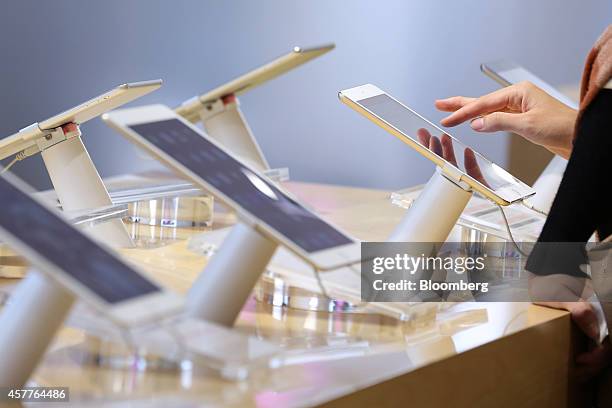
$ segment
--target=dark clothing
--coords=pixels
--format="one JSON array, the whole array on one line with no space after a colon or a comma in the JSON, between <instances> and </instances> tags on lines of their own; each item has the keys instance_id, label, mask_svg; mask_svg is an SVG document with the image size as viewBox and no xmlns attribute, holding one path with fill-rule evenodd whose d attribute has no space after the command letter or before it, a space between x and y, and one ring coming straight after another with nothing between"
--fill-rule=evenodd
<instances>
[{"instance_id":1,"label":"dark clothing","mask_svg":"<svg viewBox=\"0 0 612 408\"><path fill-rule=\"evenodd\" d=\"M592 102L585 110L579 123L572 153L548 217L539 238L540 242L586 242L595 230L601 240L612 234L612 93L611 89L602 89Z\"/></svg>"},{"instance_id":2,"label":"dark clothing","mask_svg":"<svg viewBox=\"0 0 612 408\"><path fill-rule=\"evenodd\" d=\"M604 239L612 233L612 89L602 89L582 113L576 136L572 153L548 217L537 243L576 243L559 245L547 244L535 246L528 260L526 268L533 273L542 274L564 273L576 276L582 276L578 265L587 263L584 246L593 232L597 232L599 238Z\"/></svg>"}]
</instances>

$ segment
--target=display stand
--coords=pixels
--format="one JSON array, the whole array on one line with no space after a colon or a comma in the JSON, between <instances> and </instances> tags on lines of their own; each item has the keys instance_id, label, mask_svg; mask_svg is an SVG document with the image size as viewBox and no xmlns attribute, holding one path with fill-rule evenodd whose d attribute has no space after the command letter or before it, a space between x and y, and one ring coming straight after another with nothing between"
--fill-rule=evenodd
<instances>
[{"instance_id":1,"label":"display stand","mask_svg":"<svg viewBox=\"0 0 612 408\"><path fill-rule=\"evenodd\" d=\"M251 292L264 272L275 251L277 244L265 238L248 226L238 223L232 230L224 244L195 282L188 295L187 312L190 316L214 322L231 328ZM265 173L272 171L244 116L241 111L238 99L233 93L209 103L202 104L202 108L198 111L198 115L206 132L230 151L257 169Z\"/></svg>"},{"instance_id":2,"label":"display stand","mask_svg":"<svg viewBox=\"0 0 612 408\"><path fill-rule=\"evenodd\" d=\"M407 213L392 233L388 239L389 242L401 242L412 243L405 248L413 256L436 256L442 246L446 241L472 196L472 192L469 186L460 180L460 175L454 168L449 166L448 173L457 175L453 180L438 167L417 198L407 211ZM446 273L440 272L427 277L429 279L446 281L447 277ZM425 270L417 275L410 275L411 280L424 278ZM429 294L421 294L422 299L429 298Z\"/></svg>"},{"instance_id":3,"label":"display stand","mask_svg":"<svg viewBox=\"0 0 612 408\"><path fill-rule=\"evenodd\" d=\"M64 211L76 211L111 206L113 203L103 182L82 141L79 133L47 148L42 150L41 154L55 191ZM109 245L120 247L132 247L133 243L125 226L119 218L90 227L93 237L104 237L104 241Z\"/></svg>"},{"instance_id":4,"label":"display stand","mask_svg":"<svg viewBox=\"0 0 612 408\"><path fill-rule=\"evenodd\" d=\"M471 191L468 186L457 178L453 181L438 167L416 200L407 211L407 213L388 239L389 242L444 243L467 205L472 195Z\"/></svg>"},{"instance_id":5,"label":"display stand","mask_svg":"<svg viewBox=\"0 0 612 408\"><path fill-rule=\"evenodd\" d=\"M188 295L187 312L190 316L229 326L233 324L257 281L262 276L276 249L277 245L261 235L250 226L240 223L234 227L210 262L195 282ZM417 242L429 245L444 242L470 199L471 191L468 186L460 181L453 181L438 168L418 199L388 239L392 242Z\"/></svg>"},{"instance_id":6,"label":"display stand","mask_svg":"<svg viewBox=\"0 0 612 408\"><path fill-rule=\"evenodd\" d=\"M199 112L200 119L207 133L230 151L236 154L260 171L264 171L270 169L269 165L246 120L240 109L238 99L233 95L229 95L205 105Z\"/></svg>"},{"instance_id":7,"label":"display stand","mask_svg":"<svg viewBox=\"0 0 612 408\"><path fill-rule=\"evenodd\" d=\"M234 226L219 250L200 274L188 294L186 309L186 313L191 317L202 319L228 327L232 326L258 280L265 270L277 247L276 243L263 236L252 227L243 223L239 223Z\"/></svg>"},{"instance_id":8,"label":"display stand","mask_svg":"<svg viewBox=\"0 0 612 408\"><path fill-rule=\"evenodd\" d=\"M0 386L20 387L24 386L52 341L57 330L63 323L75 300L74 295L54 281L34 270L30 270L11 297L10 301L0 315ZM48 135L37 143L63 209L69 211L112 205L107 191L80 138L78 127L71 131L65 131L62 127L44 132ZM131 246L132 242L121 220L111 220L108 224L104 223L93 226L95 237L107 243L122 246Z\"/></svg>"},{"instance_id":9,"label":"display stand","mask_svg":"<svg viewBox=\"0 0 612 408\"><path fill-rule=\"evenodd\" d=\"M30 271L11 296L11 300L0 316L0 386L23 387L53 338L57 330L63 323L75 299L71 293L55 282L34 270ZM37 143L61 205L65 211L75 211L112 205L109 195L87 151L80 138L80 131L65 132L61 127L48 132L42 142ZM132 241L121 219L112 219L107 222L93 225L90 230L95 237L111 245L122 247L133 246Z\"/></svg>"},{"instance_id":10,"label":"display stand","mask_svg":"<svg viewBox=\"0 0 612 408\"><path fill-rule=\"evenodd\" d=\"M56 332L64 322L76 299L73 294L55 281L35 270L31 269L12 295L10 301L0 315L0 374L0 387L10 387L19 388L24 386L34 371L54 337ZM117 229L108 229L98 228L95 233L100 240L111 243L116 237ZM77 153L76 159L87 153L80 142L61 152L61 154L51 156L52 160L57 160L67 152ZM72 190L62 183L63 192L70 194L75 194L76 190ZM101 223L93 226L92 229L105 224ZM96 196L91 193L90 198Z\"/></svg>"},{"instance_id":11,"label":"display stand","mask_svg":"<svg viewBox=\"0 0 612 408\"><path fill-rule=\"evenodd\" d=\"M75 300L74 295L56 282L35 270L31 269L12 295L10 301L0 315L0 379L0 387L5 386L17 388L23 387L32 374L58 330L65 320ZM78 196L78 186L88 177L76 177L75 187L71 189L67 182L69 172L63 174L57 171L62 158L68 159L63 167L78 171L83 171L85 175L92 176L91 170L97 174L90 159L79 138L61 143L56 147L66 144L65 149L55 150L48 149L52 152L46 159L51 160L50 174L60 180L58 194L62 194L69 199L69 203ZM116 224L113 228L101 228L105 223L92 226L98 239L110 243L122 236ZM105 189L103 183L85 193L85 203L100 202L103 197L100 187ZM109 222L119 221L115 219Z\"/></svg>"},{"instance_id":12,"label":"display stand","mask_svg":"<svg viewBox=\"0 0 612 408\"><path fill-rule=\"evenodd\" d=\"M0 387L20 388L24 386L40 361L58 329L64 321L75 299L71 293L35 270L30 270L28 274L20 284L0 315L0 381Z\"/></svg>"}]
</instances>

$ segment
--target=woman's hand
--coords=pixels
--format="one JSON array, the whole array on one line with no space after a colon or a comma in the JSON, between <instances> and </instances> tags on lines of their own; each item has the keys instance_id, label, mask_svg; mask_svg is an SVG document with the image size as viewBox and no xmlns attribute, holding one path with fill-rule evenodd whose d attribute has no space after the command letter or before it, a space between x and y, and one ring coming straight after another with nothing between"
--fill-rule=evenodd
<instances>
[{"instance_id":1,"label":"woman's hand","mask_svg":"<svg viewBox=\"0 0 612 408\"><path fill-rule=\"evenodd\" d=\"M569 311L572 319L583 333L593 340L590 344L587 350L582 352L576 356L575 377L581 381L588 381L600 373L612 364L612 346L609 338L605 338L601 344L599 344L599 324L596 311L590 303L585 301L569 302L534 302L540 305Z\"/></svg>"},{"instance_id":2,"label":"woman's hand","mask_svg":"<svg viewBox=\"0 0 612 408\"><path fill-rule=\"evenodd\" d=\"M533 84L525 81L499 90L478 98L471 98L459 96L435 101L436 107L440 110L453 113L441 121L442 125L452 127L469 120L472 128L479 132L509 131L517 134L536 144L543 146L554 153L568 159L571 153L574 128L577 112L551 96Z\"/></svg>"}]
</instances>

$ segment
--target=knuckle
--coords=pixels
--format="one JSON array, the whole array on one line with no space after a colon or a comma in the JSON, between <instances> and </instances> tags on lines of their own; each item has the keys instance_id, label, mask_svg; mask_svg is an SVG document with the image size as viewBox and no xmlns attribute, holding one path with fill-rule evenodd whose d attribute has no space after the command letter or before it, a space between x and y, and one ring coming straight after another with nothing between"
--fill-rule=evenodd
<instances>
[{"instance_id":1,"label":"knuckle","mask_svg":"<svg viewBox=\"0 0 612 408\"><path fill-rule=\"evenodd\" d=\"M536 117L534 115L528 114L523 114L522 117L521 125L522 129L524 132L529 134L534 133L537 131L537 125L538 121Z\"/></svg>"}]
</instances>

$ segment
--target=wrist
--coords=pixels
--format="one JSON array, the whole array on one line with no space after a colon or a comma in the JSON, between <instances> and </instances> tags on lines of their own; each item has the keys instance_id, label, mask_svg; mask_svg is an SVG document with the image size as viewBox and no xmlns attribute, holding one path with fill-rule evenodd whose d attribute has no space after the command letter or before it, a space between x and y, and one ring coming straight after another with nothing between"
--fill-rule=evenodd
<instances>
[{"instance_id":1,"label":"wrist","mask_svg":"<svg viewBox=\"0 0 612 408\"><path fill-rule=\"evenodd\" d=\"M557 136L552 140L553 142L550 146L546 146L548 150L569 160L569 158L573 149L573 145L576 119L578 112L570 108L565 109L553 122L557 124L556 129L552 130Z\"/></svg>"}]
</instances>

